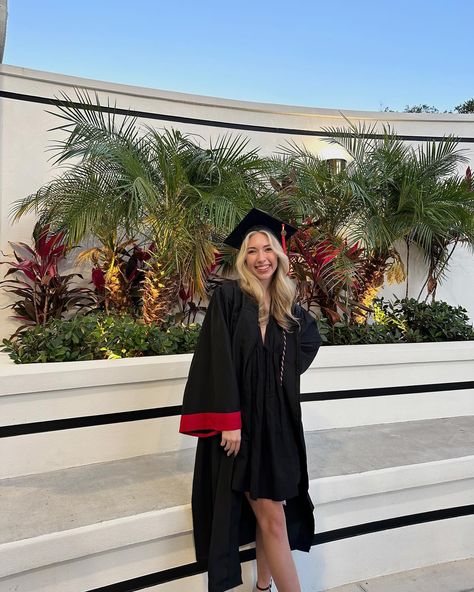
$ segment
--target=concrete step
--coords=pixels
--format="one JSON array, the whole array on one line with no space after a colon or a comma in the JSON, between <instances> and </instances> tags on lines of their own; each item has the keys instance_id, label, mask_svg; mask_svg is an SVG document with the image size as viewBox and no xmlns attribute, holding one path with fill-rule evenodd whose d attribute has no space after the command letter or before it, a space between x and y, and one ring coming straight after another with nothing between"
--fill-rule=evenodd
<instances>
[{"instance_id":1,"label":"concrete step","mask_svg":"<svg viewBox=\"0 0 474 592\"><path fill-rule=\"evenodd\" d=\"M95 464L21 477L0 480L0 544L110 520L189 504L195 449L186 450L143 456L124 460ZM313 431L305 434L308 458L308 473L311 481L331 477L351 475L382 469L427 463L474 455L474 416L460 417Z\"/></svg>"},{"instance_id":2,"label":"concrete step","mask_svg":"<svg viewBox=\"0 0 474 592\"><path fill-rule=\"evenodd\" d=\"M194 562L190 502L194 449L180 450L0 480L0 590L24 592L35 589L56 592L81 592L146 574ZM311 496L315 504L316 532L321 533L395 517L472 504L474 483L474 415L312 431L306 433ZM309 580L319 577L312 590L352 581L364 575L380 574L437 562L471 556L471 546L465 532L473 528L472 515L434 522L440 538L451 537L450 546L442 549L424 542L430 539L430 523L352 537L314 547L310 557L300 553L299 567ZM333 562L342 555L349 558L354 552L354 545L367 558L368 549L377 548L377 565L367 564L360 558L354 561L355 572L346 558L345 574ZM193 576L190 589L205 590L204 576ZM160 584L162 592L180 590L184 581ZM403 549L404 555L397 558L394 566L385 564L392 555L391 548ZM248 581L252 567L246 564L244 572ZM43 587L37 587L40 576L44 578ZM423 553L415 555L424 544ZM417 562L410 562L414 552Z\"/></svg>"},{"instance_id":3,"label":"concrete step","mask_svg":"<svg viewBox=\"0 0 474 592\"><path fill-rule=\"evenodd\" d=\"M467 559L434 565L362 581L334 588L328 589L324 592L474 592L474 559Z\"/></svg>"}]
</instances>

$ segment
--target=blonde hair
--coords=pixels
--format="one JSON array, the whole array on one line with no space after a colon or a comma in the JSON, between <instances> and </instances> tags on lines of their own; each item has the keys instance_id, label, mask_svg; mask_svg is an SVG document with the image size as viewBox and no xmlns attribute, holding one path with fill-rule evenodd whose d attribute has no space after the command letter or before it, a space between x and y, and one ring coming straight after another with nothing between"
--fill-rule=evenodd
<instances>
[{"instance_id":1,"label":"blonde hair","mask_svg":"<svg viewBox=\"0 0 474 592\"><path fill-rule=\"evenodd\" d=\"M277 323L288 332L298 322L292 311L292 307L295 300L296 287L293 281L288 277L289 265L289 260L277 238L271 232L264 230L256 230L249 233L243 241L236 260L236 267L239 277L239 282L241 289L257 301L259 308L259 323L265 324L268 320L269 314L273 315ZM247 268L246 259L249 240L255 233L261 233L266 235L273 250L277 256L278 260L277 268L273 274L269 288L271 299L270 310L265 310L264 295L264 289L259 279Z\"/></svg>"}]
</instances>

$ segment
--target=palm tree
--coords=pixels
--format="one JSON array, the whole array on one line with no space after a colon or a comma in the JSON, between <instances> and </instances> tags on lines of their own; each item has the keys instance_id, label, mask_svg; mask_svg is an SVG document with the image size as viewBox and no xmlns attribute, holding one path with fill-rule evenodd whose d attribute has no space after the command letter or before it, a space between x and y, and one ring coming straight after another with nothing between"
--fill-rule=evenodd
<instances>
[{"instance_id":1,"label":"palm tree","mask_svg":"<svg viewBox=\"0 0 474 592\"><path fill-rule=\"evenodd\" d=\"M357 242L350 237L350 226L357 208L357 202L347 186L345 174L332 171L328 164L303 146L290 141L279 148L278 156L272 160L272 185L286 208L291 213L290 217L302 225L301 229L294 237L290 256L293 272L298 279L300 298L309 308L316 302L322 314L332 322L339 322L342 313L350 317L350 308L358 304L352 299L352 293L360 279L359 271L363 254Z\"/></svg>"},{"instance_id":2,"label":"palm tree","mask_svg":"<svg viewBox=\"0 0 474 592\"><path fill-rule=\"evenodd\" d=\"M442 187L441 198L444 192L450 194L459 193L461 204L454 220L447 220L447 225L442 234L433 233L426 245L424 251L428 267L428 274L418 296L418 301L421 297L424 289L427 288L425 303L431 295L435 300L437 287L446 276L451 259L456 248L462 244L474 253L474 193L471 185L469 166L464 179L457 177L446 180ZM415 236L415 241L422 245L422 240Z\"/></svg>"},{"instance_id":3,"label":"palm tree","mask_svg":"<svg viewBox=\"0 0 474 592\"><path fill-rule=\"evenodd\" d=\"M456 174L459 166L467 161L454 138L446 137L440 142L428 142L416 148L406 144L388 126L383 126L381 135L377 133L376 126L356 125L349 122L346 128L328 128L329 141L343 147L352 158L345 172L347 176L347 188L354 198L357 205L355 215L351 223L351 235L366 247L368 254L365 276L359 296L362 302L370 304L369 294L375 296L378 287L382 285L385 273L395 264L401 272L401 258L394 245L403 240L407 244L406 278L409 266L410 246L415 243L428 255L436 244L444 252L446 248L443 243L452 233L452 229L456 227L460 232L467 232L467 222L472 219L472 197Z\"/></svg>"},{"instance_id":4,"label":"palm tree","mask_svg":"<svg viewBox=\"0 0 474 592\"><path fill-rule=\"evenodd\" d=\"M175 130L157 131L149 127L140 127L133 117L118 117L110 106L103 108L96 96L95 101L84 91L77 91L77 101L73 102L65 94L56 114L65 122L56 129L68 135L53 146L55 163L67 168L64 172L34 194L16 202L12 213L17 218L34 209L42 221L48 220L52 228L64 230L70 244L90 239L98 241L113 253L123 241L134 239L154 243L158 260L170 277L178 277L200 294L204 294L206 274L215 262L217 230L230 230L244 214L266 191L262 171L265 162L255 149L250 149L248 141L240 137L223 136L205 149L194 138ZM150 273L157 266L150 263Z\"/></svg>"}]
</instances>

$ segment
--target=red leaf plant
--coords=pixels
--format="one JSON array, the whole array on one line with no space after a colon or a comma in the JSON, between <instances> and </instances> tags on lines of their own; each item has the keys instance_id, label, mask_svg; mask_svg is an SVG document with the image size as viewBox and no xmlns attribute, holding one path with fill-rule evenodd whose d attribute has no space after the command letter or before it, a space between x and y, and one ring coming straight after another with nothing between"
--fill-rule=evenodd
<instances>
[{"instance_id":1,"label":"red leaf plant","mask_svg":"<svg viewBox=\"0 0 474 592\"><path fill-rule=\"evenodd\" d=\"M22 242L12 243L14 260L0 262L9 266L4 279L0 284L5 291L18 297L16 301L6 306L14 311L14 318L24 322L16 333L31 325L44 325L52 318L62 318L69 310L92 307L95 301L89 288L71 287L71 280L75 277L83 278L77 273L62 275L59 270L59 265L65 258L67 247L64 243L64 232L50 233L48 225L42 228L35 228L34 236L34 248ZM17 277L11 278L12 274Z\"/></svg>"},{"instance_id":2,"label":"red leaf plant","mask_svg":"<svg viewBox=\"0 0 474 592\"><path fill-rule=\"evenodd\" d=\"M138 316L141 305L141 291L147 263L156 251L155 243L151 243L147 248L143 248L136 243L135 238L117 242L112 241L88 249L80 253L77 258L77 264L92 263L91 281L96 299L98 308L107 312L118 312Z\"/></svg>"},{"instance_id":3,"label":"red leaf plant","mask_svg":"<svg viewBox=\"0 0 474 592\"><path fill-rule=\"evenodd\" d=\"M465 178L465 182L468 187L470 191L474 191L474 185L473 181L471 168L468 166L466 170L464 180Z\"/></svg>"},{"instance_id":4,"label":"red leaf plant","mask_svg":"<svg viewBox=\"0 0 474 592\"><path fill-rule=\"evenodd\" d=\"M309 310L319 309L322 315L328 319L331 325L341 321L343 316L350 317L351 307L357 307L358 303L354 300L353 295L358 285L359 275L364 263L364 249L360 247L358 242L348 246L347 240L341 237L329 237L322 235L321 231L309 221L307 225L300 228L291 241L289 257L290 261L290 272L296 279L298 283L298 300Z\"/></svg>"},{"instance_id":5,"label":"red leaf plant","mask_svg":"<svg viewBox=\"0 0 474 592\"><path fill-rule=\"evenodd\" d=\"M202 304L202 299L200 296L196 301L196 291L192 282L185 283L181 283L178 295L178 311L174 316L175 322L180 322L184 324L188 324L196 322L197 313L206 313L207 307ZM212 264L205 269L203 276L205 278L206 290L208 294L212 293L216 286L220 284L223 280L218 271L222 263L223 257L222 253L216 251L214 254L214 260Z\"/></svg>"}]
</instances>

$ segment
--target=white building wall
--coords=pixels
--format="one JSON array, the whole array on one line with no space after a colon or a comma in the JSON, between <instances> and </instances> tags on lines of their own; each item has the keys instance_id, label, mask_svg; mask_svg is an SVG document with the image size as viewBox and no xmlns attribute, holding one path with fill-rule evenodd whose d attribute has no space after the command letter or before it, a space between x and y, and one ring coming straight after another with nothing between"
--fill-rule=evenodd
<instances>
[{"instance_id":1,"label":"white building wall","mask_svg":"<svg viewBox=\"0 0 474 592\"><path fill-rule=\"evenodd\" d=\"M303 132L320 132L327 126L345 126L344 115L355 123L361 122L382 124L389 123L398 134L413 137L406 140L415 143L430 137L438 138L450 134L463 139L461 146L474 166L474 115L444 114L414 114L331 110L237 101L143 88L54 74L0 64L0 249L6 253L11 252L8 241L30 241L33 217L26 217L12 226L9 214L14 201L34 191L57 174L48 160L51 155L47 150L59 133L47 131L60 124L60 120L47 112L51 107L35 101L39 97L49 99L59 98L63 91L73 99L75 86L98 94L102 104L111 104L121 108L168 116L234 124L238 126L259 126L278 130L261 130L231 129L201 122L170 122L144 116L139 119L144 124L159 128L172 127L201 136L204 141L229 132L240 133L249 138L252 146L261 148L263 154L270 153L288 140L306 145L310 150L327 157L336 155L338 148L328 146L321 137L307 135ZM464 306L474 319L474 268L472 255L461 248L454 258L448 282L438 290L438 298ZM0 338L10 334L17 324L8 320L8 311L0 310ZM420 271L415 270L410 295L418 295ZM405 294L403 285L387 288L386 294ZM10 302L0 290L0 307Z\"/></svg>"}]
</instances>

